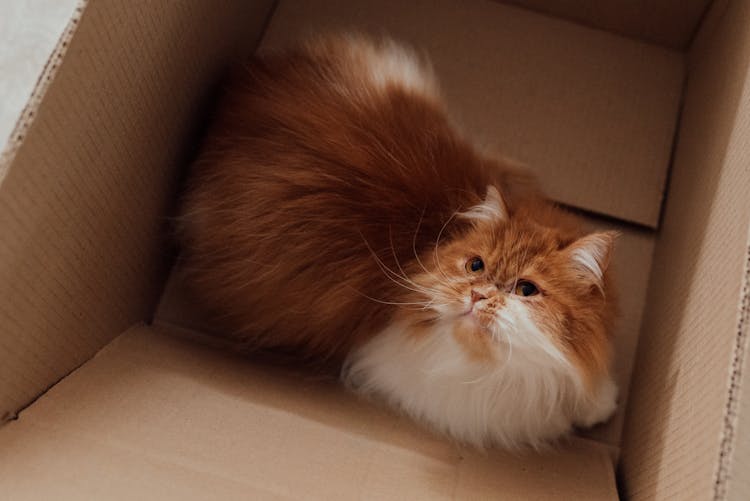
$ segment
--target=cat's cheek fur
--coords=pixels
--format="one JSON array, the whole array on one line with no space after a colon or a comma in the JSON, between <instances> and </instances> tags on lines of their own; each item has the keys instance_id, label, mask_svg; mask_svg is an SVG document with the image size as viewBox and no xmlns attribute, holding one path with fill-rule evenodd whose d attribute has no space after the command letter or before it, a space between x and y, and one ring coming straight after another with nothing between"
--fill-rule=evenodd
<instances>
[{"instance_id":1,"label":"cat's cheek fur","mask_svg":"<svg viewBox=\"0 0 750 501\"><path fill-rule=\"evenodd\" d=\"M489 348L486 340L455 333L456 323L445 323L414 336L407 322L394 323L349 356L342 372L342 378L349 387L360 393L385 399L396 408L459 441L481 447L496 444L511 448L527 445L536 446L567 433L577 420L602 417L595 412L578 372L553 345L533 325L521 307L517 306L506 313L506 318L499 323L497 332L487 333L490 338L510 336L514 347L513 353L505 349L508 345L498 341L489 342L492 357L477 357L478 353ZM466 346L467 340L474 339L475 346ZM612 413L609 409L601 408L603 414Z\"/></svg>"}]
</instances>

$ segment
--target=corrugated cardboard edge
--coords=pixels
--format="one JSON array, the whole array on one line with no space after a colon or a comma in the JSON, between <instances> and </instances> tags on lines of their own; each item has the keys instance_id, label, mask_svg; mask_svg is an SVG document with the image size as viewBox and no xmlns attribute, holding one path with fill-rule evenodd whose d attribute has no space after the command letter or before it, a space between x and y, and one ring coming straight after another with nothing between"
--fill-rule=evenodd
<instances>
[{"instance_id":1,"label":"corrugated cardboard edge","mask_svg":"<svg viewBox=\"0 0 750 501\"><path fill-rule=\"evenodd\" d=\"M22 144L28 131L35 119L37 111L51 83L54 79L71 41L78 27L81 18L89 0L78 0L77 5L55 47L49 57L40 75L32 92L0 154L0 185L1 185L12 163L16 153Z\"/></svg>"},{"instance_id":2,"label":"corrugated cardboard edge","mask_svg":"<svg viewBox=\"0 0 750 501\"><path fill-rule=\"evenodd\" d=\"M218 2L90 2L81 5L55 52L52 48L77 4L72 2L34 68L46 74L28 107L34 112L0 187L0 310L0 424L89 357L134 322L151 318L173 255L164 240L179 176L190 158L213 89L230 63L254 48L272 5L272 1L222 0ZM44 66L48 53L54 53L48 65Z\"/></svg>"},{"instance_id":3,"label":"corrugated cardboard edge","mask_svg":"<svg viewBox=\"0 0 750 501\"><path fill-rule=\"evenodd\" d=\"M356 397L332 381L300 377L296 370L249 362L248 358L194 342L200 333L165 326L137 323L110 343L21 414L21 418L0 430L0 492L13 499L98 499L103 498L146 499L371 499L616 499L615 481L606 446L577 437L543 452L468 449L437 437L408 419Z\"/></svg>"},{"instance_id":4,"label":"corrugated cardboard edge","mask_svg":"<svg viewBox=\"0 0 750 501\"><path fill-rule=\"evenodd\" d=\"M742 436L738 427L738 421L743 388L742 381L748 342L748 332L750 328L750 239L749 237L744 268L740 298L735 343L729 370L729 381L727 399L723 422L723 428L714 485L714 500L726 500L732 484L731 470L734 454L738 447L750 447L750 443L746 439L744 443L739 441Z\"/></svg>"}]
</instances>

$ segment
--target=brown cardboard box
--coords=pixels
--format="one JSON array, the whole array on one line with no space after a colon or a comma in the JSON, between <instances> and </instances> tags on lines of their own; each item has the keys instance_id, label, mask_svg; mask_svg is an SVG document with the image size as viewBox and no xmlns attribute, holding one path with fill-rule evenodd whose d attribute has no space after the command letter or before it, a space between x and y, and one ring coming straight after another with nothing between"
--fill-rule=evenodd
<instances>
[{"instance_id":1,"label":"brown cardboard box","mask_svg":"<svg viewBox=\"0 0 750 501\"><path fill-rule=\"evenodd\" d=\"M80 3L43 71L0 159L0 412L0 492L6 499L302 499L614 499L618 493L633 499L747 499L750 495L750 449L745 361L750 305L750 79L750 3L743 0L623 2L515 0L515 6L489 1L416 0L412 2L320 0L166 2L95 0ZM349 28L392 35L430 53L454 115L477 140L536 168L552 198L585 212L592 225L614 227L623 232L616 264L624 310L616 334L618 380L623 391L622 408L610 423L542 452L473 451L451 444L380 408L357 400L337 385L263 365L206 345L211 326L194 317L177 278L167 280L173 252L165 234L181 173L195 146L212 88L225 66L259 46L283 46L313 31Z\"/></svg>"}]
</instances>

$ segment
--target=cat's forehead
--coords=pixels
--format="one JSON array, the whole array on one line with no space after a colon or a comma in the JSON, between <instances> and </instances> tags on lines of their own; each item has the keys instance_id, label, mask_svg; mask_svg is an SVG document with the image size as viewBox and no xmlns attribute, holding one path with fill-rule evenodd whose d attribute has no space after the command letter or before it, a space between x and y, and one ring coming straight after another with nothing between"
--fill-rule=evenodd
<instances>
[{"instance_id":1,"label":"cat's forehead","mask_svg":"<svg viewBox=\"0 0 750 501\"><path fill-rule=\"evenodd\" d=\"M504 225L493 228L484 228L476 238L475 242L480 244L473 248L490 264L500 272L507 267L515 268L522 264L526 265L541 260L547 260L553 255L559 252L575 240L571 236L554 228L550 228L532 224L517 223Z\"/></svg>"},{"instance_id":2,"label":"cat's forehead","mask_svg":"<svg viewBox=\"0 0 750 501\"><path fill-rule=\"evenodd\" d=\"M511 221L503 225L497 225L486 230L492 232L492 238L487 240L495 250L507 253L523 252L527 253L542 252L550 252L561 249L570 244L573 240L570 236L556 229L531 222L523 221Z\"/></svg>"},{"instance_id":3,"label":"cat's forehead","mask_svg":"<svg viewBox=\"0 0 750 501\"><path fill-rule=\"evenodd\" d=\"M576 240L576 236L564 228L552 227L527 218L512 218L508 221L489 224L476 225L456 241L458 245L452 248L459 253L457 257L465 259L470 254L477 254L489 263L502 267L506 265L516 266L522 261L526 263L532 262L538 259L545 259L565 248Z\"/></svg>"}]
</instances>

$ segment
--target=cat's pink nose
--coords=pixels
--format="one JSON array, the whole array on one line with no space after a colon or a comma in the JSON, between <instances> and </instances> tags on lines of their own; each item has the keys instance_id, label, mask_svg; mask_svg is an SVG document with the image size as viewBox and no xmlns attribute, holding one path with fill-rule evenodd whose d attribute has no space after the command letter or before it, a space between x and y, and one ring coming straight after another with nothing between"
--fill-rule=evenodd
<instances>
[{"instance_id":1,"label":"cat's pink nose","mask_svg":"<svg viewBox=\"0 0 750 501\"><path fill-rule=\"evenodd\" d=\"M487 299L487 297L483 294L473 289L471 291L471 299L473 303L475 303L483 299Z\"/></svg>"}]
</instances>

